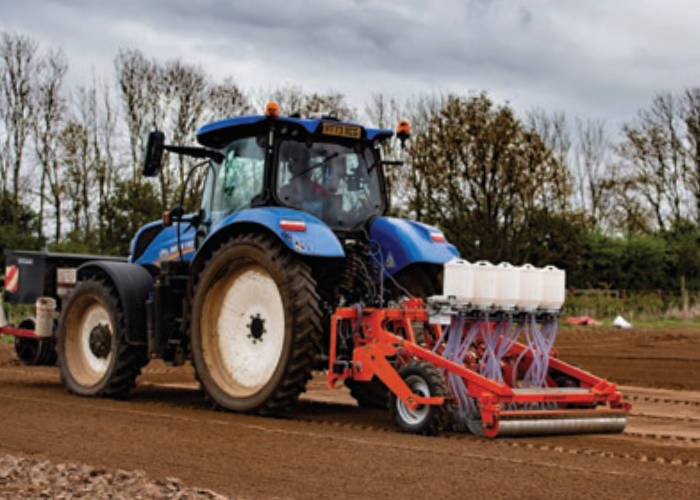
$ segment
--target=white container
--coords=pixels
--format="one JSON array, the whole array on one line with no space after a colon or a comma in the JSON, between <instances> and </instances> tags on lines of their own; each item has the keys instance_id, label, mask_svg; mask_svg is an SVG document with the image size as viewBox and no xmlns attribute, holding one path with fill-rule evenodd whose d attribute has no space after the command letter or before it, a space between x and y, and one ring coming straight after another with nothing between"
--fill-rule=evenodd
<instances>
[{"instance_id":1,"label":"white container","mask_svg":"<svg viewBox=\"0 0 700 500\"><path fill-rule=\"evenodd\" d=\"M474 296L472 302L474 306L480 309L486 309L492 307L498 298L498 276L501 270L487 261L478 261L473 265L474 275Z\"/></svg>"},{"instance_id":2,"label":"white container","mask_svg":"<svg viewBox=\"0 0 700 500\"><path fill-rule=\"evenodd\" d=\"M548 310L559 310L563 304L565 299L565 271L550 265L541 270L543 282L542 300L540 304L540 308Z\"/></svg>"},{"instance_id":3,"label":"white container","mask_svg":"<svg viewBox=\"0 0 700 500\"><path fill-rule=\"evenodd\" d=\"M453 259L444 264L443 295L455 297L459 302L472 302L474 294L474 272L473 265L467 261L462 259Z\"/></svg>"},{"instance_id":4,"label":"white container","mask_svg":"<svg viewBox=\"0 0 700 500\"><path fill-rule=\"evenodd\" d=\"M530 264L525 264L519 268L520 279L519 280L519 296L516 302L516 306L521 309L527 311L532 311L538 308L542 300L543 286L543 275L542 270L535 267Z\"/></svg>"},{"instance_id":5,"label":"white container","mask_svg":"<svg viewBox=\"0 0 700 500\"><path fill-rule=\"evenodd\" d=\"M54 314L56 309L56 303L55 299L48 297L39 297L36 302L36 319L35 334L39 337L50 337L53 333Z\"/></svg>"},{"instance_id":6,"label":"white container","mask_svg":"<svg viewBox=\"0 0 700 500\"><path fill-rule=\"evenodd\" d=\"M520 273L518 268L506 262L502 262L497 267L499 271L497 277L497 297L494 301L494 306L499 309L508 310L514 308L519 298L519 293Z\"/></svg>"}]
</instances>

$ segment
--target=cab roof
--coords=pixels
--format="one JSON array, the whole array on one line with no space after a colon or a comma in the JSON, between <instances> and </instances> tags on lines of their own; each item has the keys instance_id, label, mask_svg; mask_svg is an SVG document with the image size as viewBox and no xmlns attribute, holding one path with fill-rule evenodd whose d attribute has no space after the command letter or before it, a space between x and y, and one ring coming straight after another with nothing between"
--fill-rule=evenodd
<instances>
[{"instance_id":1,"label":"cab roof","mask_svg":"<svg viewBox=\"0 0 700 500\"><path fill-rule=\"evenodd\" d=\"M273 118L263 115L254 115L242 117L230 118L210 123L203 126L196 132L197 140L201 145L213 148L222 148L229 142L237 138L249 136L260 131L266 122L273 120L280 123L286 123L301 126L310 134L316 134L322 122L330 122L341 125L360 126L364 132L364 139L370 141L377 139L382 141L393 136L393 131L389 129L365 128L353 122L343 122L332 119L322 118L315 119L286 117L282 116Z\"/></svg>"}]
</instances>

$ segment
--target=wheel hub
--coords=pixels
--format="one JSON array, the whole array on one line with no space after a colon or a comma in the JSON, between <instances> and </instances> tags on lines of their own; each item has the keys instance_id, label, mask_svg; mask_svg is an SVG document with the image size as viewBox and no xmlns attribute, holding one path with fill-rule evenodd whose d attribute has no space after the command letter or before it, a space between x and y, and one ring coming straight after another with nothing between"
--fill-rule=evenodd
<instances>
[{"instance_id":1,"label":"wheel hub","mask_svg":"<svg viewBox=\"0 0 700 500\"><path fill-rule=\"evenodd\" d=\"M265 325L265 321L259 313L254 316L250 316L250 322L246 325L249 330L247 337L251 339L252 343L255 344L258 342L262 342L263 338L263 334L266 333Z\"/></svg>"},{"instance_id":2,"label":"wheel hub","mask_svg":"<svg viewBox=\"0 0 700 500\"><path fill-rule=\"evenodd\" d=\"M103 324L98 324L90 330L89 339L89 346L92 354L98 358L107 358L111 349L111 333L108 327Z\"/></svg>"}]
</instances>

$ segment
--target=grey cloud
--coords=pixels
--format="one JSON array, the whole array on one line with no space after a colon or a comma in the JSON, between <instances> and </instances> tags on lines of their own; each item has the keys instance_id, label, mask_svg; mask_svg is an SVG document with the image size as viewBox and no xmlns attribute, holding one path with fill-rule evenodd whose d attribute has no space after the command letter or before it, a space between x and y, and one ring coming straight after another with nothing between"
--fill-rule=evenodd
<instances>
[{"instance_id":1,"label":"grey cloud","mask_svg":"<svg viewBox=\"0 0 700 500\"><path fill-rule=\"evenodd\" d=\"M3 1L1 27L27 32L39 38L43 45L63 45L70 59L74 78L85 78L84 72L94 65L96 71L109 72L118 47L137 47L158 58L181 57L201 65L217 78L231 74L248 87L268 87L281 80L320 90L335 89L349 94L359 108L370 92L400 93L399 98L421 91L483 89L523 110L535 106L616 121L629 119L658 90L673 90L700 83L700 66L695 52L698 39L694 23L688 19L700 13L695 3L680 1L660 3L648 0L629 5L625 2L604 2L475 0L395 3L347 0L334 2L289 0L281 1L232 2L224 0L183 1L173 0L103 2L79 0L23 3Z\"/></svg>"}]
</instances>

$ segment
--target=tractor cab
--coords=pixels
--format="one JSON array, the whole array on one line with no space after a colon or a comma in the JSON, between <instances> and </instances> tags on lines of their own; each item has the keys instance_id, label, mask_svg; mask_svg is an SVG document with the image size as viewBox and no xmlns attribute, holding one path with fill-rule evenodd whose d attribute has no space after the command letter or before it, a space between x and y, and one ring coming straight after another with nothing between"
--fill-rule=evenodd
<instances>
[{"instance_id":1,"label":"tractor cab","mask_svg":"<svg viewBox=\"0 0 700 500\"><path fill-rule=\"evenodd\" d=\"M315 119L288 118L269 114L219 121L202 127L197 134L199 144L217 151L221 154L212 160L207 173L200 214L200 233L204 236L222 220L230 214L247 208L269 206L287 207L315 216L336 232L353 232L363 229L366 222L385 213L388 206L379 149L380 142L392 136L392 130L366 129L356 124L340 122L330 117Z\"/></svg>"}]
</instances>

